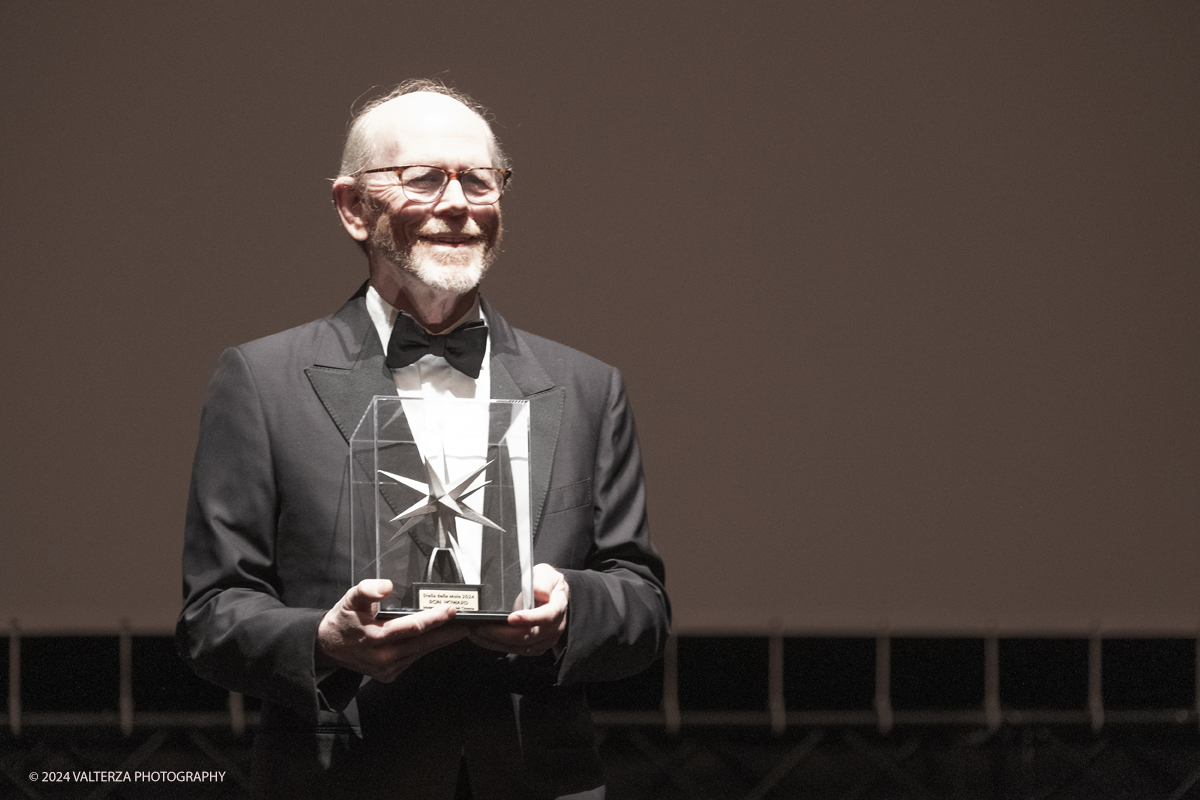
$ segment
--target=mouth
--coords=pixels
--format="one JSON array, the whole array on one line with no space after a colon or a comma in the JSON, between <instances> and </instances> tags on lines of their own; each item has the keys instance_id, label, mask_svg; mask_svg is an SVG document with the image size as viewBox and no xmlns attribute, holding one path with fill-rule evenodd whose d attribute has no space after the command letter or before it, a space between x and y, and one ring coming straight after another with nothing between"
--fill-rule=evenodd
<instances>
[{"instance_id":1,"label":"mouth","mask_svg":"<svg viewBox=\"0 0 1200 800\"><path fill-rule=\"evenodd\" d=\"M465 247L477 244L482 241L480 237L466 234L459 234L441 233L420 236L421 240L432 245L453 248Z\"/></svg>"}]
</instances>

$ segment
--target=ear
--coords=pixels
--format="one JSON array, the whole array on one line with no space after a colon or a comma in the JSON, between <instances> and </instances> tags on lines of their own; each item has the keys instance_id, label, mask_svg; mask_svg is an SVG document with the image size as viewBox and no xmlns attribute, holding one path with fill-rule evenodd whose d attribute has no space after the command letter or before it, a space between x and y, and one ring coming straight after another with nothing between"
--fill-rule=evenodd
<instances>
[{"instance_id":1,"label":"ear","mask_svg":"<svg viewBox=\"0 0 1200 800\"><path fill-rule=\"evenodd\" d=\"M345 229L356 241L365 242L369 236L370 224L369 217L364 199L357 183L352 178L342 177L335 181L332 188L333 201Z\"/></svg>"}]
</instances>

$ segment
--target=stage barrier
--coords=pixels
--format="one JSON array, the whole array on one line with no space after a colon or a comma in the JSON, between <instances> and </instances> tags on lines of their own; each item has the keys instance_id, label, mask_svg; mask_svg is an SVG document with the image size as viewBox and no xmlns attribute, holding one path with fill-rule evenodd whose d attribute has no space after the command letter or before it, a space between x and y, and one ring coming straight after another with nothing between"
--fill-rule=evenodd
<instances>
[{"instance_id":1,"label":"stage barrier","mask_svg":"<svg viewBox=\"0 0 1200 800\"><path fill-rule=\"evenodd\" d=\"M1022 638L993 636L921 637L885 631L873 636L686 636L670 638L663 660L639 675L612 683L592 685L589 690L598 725L661 727L670 733L691 727L763 728L779 734L790 728L834 726L872 728L883 734L902 726L960 726L994 731L1003 726L1056 725L1085 726L1096 732L1110 725L1196 725L1200 720L1200 638L1107 637L1100 635ZM81 636L43 635L22 630L19 621L11 621L1 643L6 648L7 709L0 722L15 737L27 728L113 726L128 735L138 728L178 727L227 728L236 736L258 725L258 701L216 688L193 675L178 658L170 636L136 634L124 623L106 634Z\"/></svg>"}]
</instances>

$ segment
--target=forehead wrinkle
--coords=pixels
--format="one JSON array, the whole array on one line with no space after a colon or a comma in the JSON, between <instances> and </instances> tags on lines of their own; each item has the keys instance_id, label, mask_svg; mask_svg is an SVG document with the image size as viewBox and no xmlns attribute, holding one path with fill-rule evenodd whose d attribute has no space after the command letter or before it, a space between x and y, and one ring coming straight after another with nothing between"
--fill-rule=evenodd
<instances>
[{"instance_id":1,"label":"forehead wrinkle","mask_svg":"<svg viewBox=\"0 0 1200 800\"><path fill-rule=\"evenodd\" d=\"M495 140L489 126L479 115L453 98L434 93L416 92L396 98L371 111L370 138L376 159L396 160L401 150L406 149L412 154L402 159L409 163L422 163L442 158L441 153L466 152L480 145L490 161L495 159ZM486 166L485 162L460 166ZM378 166L390 166L381 162Z\"/></svg>"}]
</instances>

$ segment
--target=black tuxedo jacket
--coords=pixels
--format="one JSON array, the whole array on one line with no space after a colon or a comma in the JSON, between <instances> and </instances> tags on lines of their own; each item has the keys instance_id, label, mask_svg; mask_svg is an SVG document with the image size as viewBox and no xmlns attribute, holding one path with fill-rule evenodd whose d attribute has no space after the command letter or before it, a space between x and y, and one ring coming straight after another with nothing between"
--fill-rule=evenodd
<instances>
[{"instance_id":1,"label":"black tuxedo jacket","mask_svg":"<svg viewBox=\"0 0 1200 800\"><path fill-rule=\"evenodd\" d=\"M395 394L394 384L361 291L331 317L225 351L213 376L203 412L190 492L183 563L184 605L176 631L180 652L198 674L228 689L263 698L262 724L255 749L253 780L258 794L285 797L328 796L451 798L461 759L469 771L476 797L550 797L596 787L602 780L581 682L617 679L643 669L658 657L668 635L669 613L661 562L648 539L641 463L634 423L618 371L565 346L513 329L485 302L491 345L492 398L530 400L531 410L534 563L547 562L562 571L569 585L568 633L560 657L519 658L491 653L464 641L421 658L392 684L380 684L344 669L316 683L314 649L319 621L349 587L348 440L373 396Z\"/></svg>"}]
</instances>

